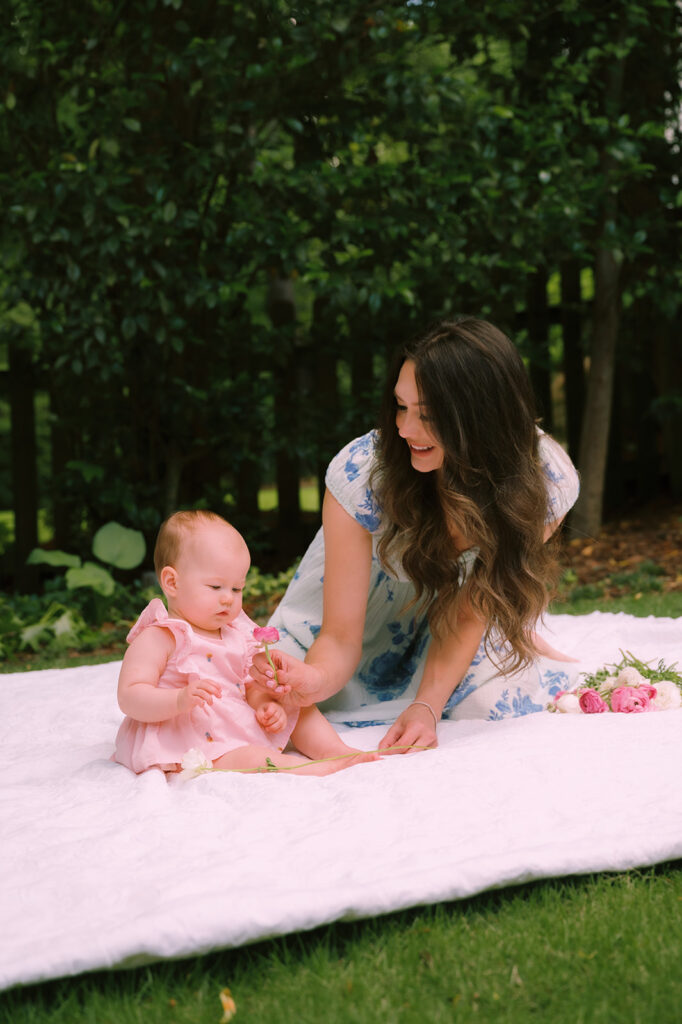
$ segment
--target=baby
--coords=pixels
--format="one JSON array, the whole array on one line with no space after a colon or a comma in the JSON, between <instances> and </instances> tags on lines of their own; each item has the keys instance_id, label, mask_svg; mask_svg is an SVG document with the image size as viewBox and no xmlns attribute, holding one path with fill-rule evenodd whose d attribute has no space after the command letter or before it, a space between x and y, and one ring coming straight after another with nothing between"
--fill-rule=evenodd
<instances>
[{"instance_id":1,"label":"baby","mask_svg":"<svg viewBox=\"0 0 682 1024\"><path fill-rule=\"evenodd\" d=\"M272 694L249 681L250 660L260 647L253 637L254 623L242 609L242 595L250 562L248 547L240 534L220 516L205 510L176 512L161 525L154 553L156 574L168 604L168 612L159 598L152 600L131 630L118 682L118 704L126 716L117 734L114 759L138 773L154 766L168 772L179 771L183 755L193 748L200 750L216 768L255 771L266 768L267 762L299 774L324 775L360 762L375 760L378 756L348 747L316 707L287 708ZM283 751L289 741L302 755ZM333 759L322 763L310 763L323 758Z\"/></svg>"}]
</instances>

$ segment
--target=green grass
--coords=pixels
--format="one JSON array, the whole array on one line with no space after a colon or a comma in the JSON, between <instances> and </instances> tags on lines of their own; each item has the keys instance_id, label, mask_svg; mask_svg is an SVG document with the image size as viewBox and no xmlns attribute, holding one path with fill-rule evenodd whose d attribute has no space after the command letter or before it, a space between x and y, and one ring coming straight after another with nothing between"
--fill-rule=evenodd
<instances>
[{"instance_id":1,"label":"green grass","mask_svg":"<svg viewBox=\"0 0 682 1024\"><path fill-rule=\"evenodd\" d=\"M14 541L14 513L10 510L0 510L0 552L8 545ZM48 543L52 537L52 529L45 509L40 509L38 513L38 543L42 545Z\"/></svg>"},{"instance_id":2,"label":"green grass","mask_svg":"<svg viewBox=\"0 0 682 1024\"><path fill-rule=\"evenodd\" d=\"M569 601L556 601L549 610L555 614L567 614L584 615L596 610L603 612L624 612L639 617L652 615L660 617L682 617L682 591L652 592L638 595L632 594L616 598L604 599L593 597L583 597L573 598Z\"/></svg>"},{"instance_id":3,"label":"green grass","mask_svg":"<svg viewBox=\"0 0 682 1024\"><path fill-rule=\"evenodd\" d=\"M682 1001L682 974L678 968L682 943L682 861L645 870L534 883L457 902L403 912L363 922L337 924L231 951L126 971L88 975L12 991L0 997L0 1020L21 1024L218 1024L221 1017L219 991L229 985L237 1007L236 1022L291 1024L418 1024L459 1021L559 1024L679 1024Z\"/></svg>"},{"instance_id":4,"label":"green grass","mask_svg":"<svg viewBox=\"0 0 682 1024\"><path fill-rule=\"evenodd\" d=\"M320 507L317 483L313 480L302 480L299 490L299 502L302 512L319 512ZM274 511L278 506L278 498L276 484L271 484L260 489L258 499L258 507L261 512Z\"/></svg>"}]
</instances>

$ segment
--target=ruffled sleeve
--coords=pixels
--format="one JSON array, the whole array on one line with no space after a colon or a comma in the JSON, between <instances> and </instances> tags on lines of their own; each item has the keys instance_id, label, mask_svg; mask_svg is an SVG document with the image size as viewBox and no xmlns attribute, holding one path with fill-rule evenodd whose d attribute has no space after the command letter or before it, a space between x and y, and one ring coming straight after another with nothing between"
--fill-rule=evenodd
<instances>
[{"instance_id":1,"label":"ruffled sleeve","mask_svg":"<svg viewBox=\"0 0 682 1024\"><path fill-rule=\"evenodd\" d=\"M230 624L230 628L237 630L242 637L246 645L246 667L250 666L252 660L255 654L262 650L261 644L254 638L253 631L257 627L257 623L250 619L250 617L242 610L235 620Z\"/></svg>"},{"instance_id":2,"label":"ruffled sleeve","mask_svg":"<svg viewBox=\"0 0 682 1024\"><path fill-rule=\"evenodd\" d=\"M548 503L545 523L551 523L563 518L576 502L580 488L579 476L570 458L558 442L543 432L539 430L539 456L542 468L546 478Z\"/></svg>"},{"instance_id":3,"label":"ruffled sleeve","mask_svg":"<svg viewBox=\"0 0 682 1024\"><path fill-rule=\"evenodd\" d=\"M170 630L174 637L176 644L174 655L176 661L185 653L189 653L192 645L192 631L189 623L182 620L169 618L167 610L161 599L155 598L147 606L129 632L126 639L129 644L145 629L151 626L161 626Z\"/></svg>"},{"instance_id":4,"label":"ruffled sleeve","mask_svg":"<svg viewBox=\"0 0 682 1024\"><path fill-rule=\"evenodd\" d=\"M369 480L371 470L375 462L376 432L372 431L348 443L331 461L328 467L325 479L327 489L345 510L368 532L375 533L381 528L381 509L371 488Z\"/></svg>"}]
</instances>

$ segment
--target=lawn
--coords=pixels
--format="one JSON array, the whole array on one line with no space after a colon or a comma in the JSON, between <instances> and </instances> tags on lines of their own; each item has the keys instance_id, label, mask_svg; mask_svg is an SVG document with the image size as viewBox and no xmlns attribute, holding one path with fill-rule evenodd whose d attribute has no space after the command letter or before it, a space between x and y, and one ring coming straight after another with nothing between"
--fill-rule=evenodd
<instances>
[{"instance_id":1,"label":"lawn","mask_svg":"<svg viewBox=\"0 0 682 1024\"><path fill-rule=\"evenodd\" d=\"M682 941L682 861L640 871L546 881L488 893L464 901L420 908L366 921L330 925L311 931L189 960L151 965L133 970L93 974L10 991L0 998L0 1020L19 1024L220 1024L222 1013L219 993L228 986L236 1006L236 1022L291 1024L416 1024L461 1021L561 1024L668 1024L679 1024L682 992L679 958Z\"/></svg>"}]
</instances>

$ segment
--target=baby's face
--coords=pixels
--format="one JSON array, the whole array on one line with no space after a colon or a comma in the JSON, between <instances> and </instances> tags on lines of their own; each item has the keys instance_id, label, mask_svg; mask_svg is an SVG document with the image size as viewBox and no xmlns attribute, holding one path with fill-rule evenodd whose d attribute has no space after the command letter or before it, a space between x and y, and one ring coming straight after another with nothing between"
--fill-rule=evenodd
<instances>
[{"instance_id":1,"label":"baby's face","mask_svg":"<svg viewBox=\"0 0 682 1024\"><path fill-rule=\"evenodd\" d=\"M201 525L188 536L176 564L174 593L168 595L170 613L185 619L200 633L219 636L222 627L234 621L241 611L243 591L250 562L248 549L242 537L232 528L219 523Z\"/></svg>"}]
</instances>

